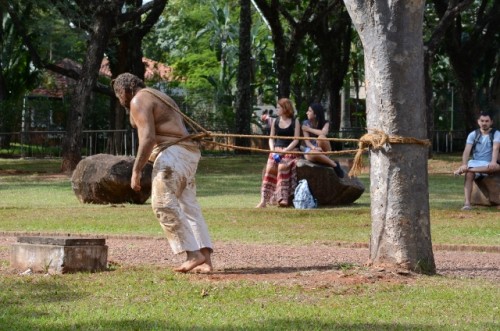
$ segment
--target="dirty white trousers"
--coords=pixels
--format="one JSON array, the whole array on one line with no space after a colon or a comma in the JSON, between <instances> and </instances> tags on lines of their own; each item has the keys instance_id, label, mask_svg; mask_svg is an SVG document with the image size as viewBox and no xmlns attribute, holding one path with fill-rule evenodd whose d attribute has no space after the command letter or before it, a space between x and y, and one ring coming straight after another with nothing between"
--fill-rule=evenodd
<instances>
[{"instance_id":1,"label":"dirty white trousers","mask_svg":"<svg viewBox=\"0 0 500 331\"><path fill-rule=\"evenodd\" d=\"M212 250L211 240L205 220L202 215L200 206L196 198L196 190L195 175L201 155L198 147L173 145L159 153L153 165L152 180L152 208L164 231L174 254L206 248Z\"/></svg>"}]
</instances>

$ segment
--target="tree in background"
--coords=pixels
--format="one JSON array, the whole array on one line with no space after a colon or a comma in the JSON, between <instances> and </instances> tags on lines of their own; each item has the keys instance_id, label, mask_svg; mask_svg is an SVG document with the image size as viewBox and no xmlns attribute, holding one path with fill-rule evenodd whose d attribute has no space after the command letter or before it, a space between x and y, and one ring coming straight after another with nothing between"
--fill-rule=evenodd
<instances>
[{"instance_id":1,"label":"tree in background","mask_svg":"<svg viewBox=\"0 0 500 331\"><path fill-rule=\"evenodd\" d=\"M317 13L312 21L313 26L310 30L309 34L317 47L320 60L320 64L317 81L317 90L312 100L308 100L308 104L313 101L318 102L326 99L326 107L329 117L332 122L331 129L338 130L340 125L340 91L344 83L348 70L352 38L352 30L351 21L345 7L336 2L331 3L327 2L320 2L317 9Z\"/></svg>"},{"instance_id":2,"label":"tree in background","mask_svg":"<svg viewBox=\"0 0 500 331\"><path fill-rule=\"evenodd\" d=\"M159 19L166 5L167 0L159 0L151 1L144 5L142 0L127 0L120 16L120 23L114 31L106 52L108 56L112 78L116 77L122 73L128 72L133 74L144 80L145 70L143 60L143 45L142 41L151 30ZM113 95L111 98L110 127L111 130L123 130L128 120L126 117L125 110ZM122 152L123 140L123 135L117 131L110 142L112 151L119 154Z\"/></svg>"},{"instance_id":3,"label":"tree in background","mask_svg":"<svg viewBox=\"0 0 500 331\"><path fill-rule=\"evenodd\" d=\"M239 50L238 54L239 62L238 66L237 85L238 88L236 104L236 117L235 121L236 127L236 132L243 134L250 134L250 123L252 111L252 71L248 68L252 68L251 43L251 27L252 23L251 12L251 7L250 0L240 0L240 15L239 38ZM247 139L236 139L236 145L241 146L250 146L250 141ZM238 153L244 153L244 151L237 150Z\"/></svg>"},{"instance_id":4,"label":"tree in background","mask_svg":"<svg viewBox=\"0 0 500 331\"><path fill-rule=\"evenodd\" d=\"M61 172L70 172L74 170L81 159L81 148L82 142L83 120L88 108L91 95L97 80L105 49L109 40L112 30L117 25L117 19L124 2L124 0L112 0L104 2L96 0L97 1L88 1L80 3L80 7L75 9L91 15L89 24L90 28L89 35L89 42L82 66L81 74L77 82L74 96L70 113L69 113L65 139L63 140L62 153L63 158L61 168Z\"/></svg>"},{"instance_id":5,"label":"tree in background","mask_svg":"<svg viewBox=\"0 0 500 331\"><path fill-rule=\"evenodd\" d=\"M38 70L30 68L31 59L28 52L23 46L23 42L21 37L16 31L9 15L0 6L0 16L2 20L0 27L0 132L10 133L20 129L17 125L20 121L20 113L18 109L22 108L23 100L26 92L36 84L38 76ZM11 135L2 135L0 138L0 148L10 148ZM22 16L29 20L31 15L32 7L28 7L23 11Z\"/></svg>"},{"instance_id":6,"label":"tree in background","mask_svg":"<svg viewBox=\"0 0 500 331\"><path fill-rule=\"evenodd\" d=\"M498 113L498 95L494 98L498 90L498 82L500 75L496 69L500 66L500 2L495 0L475 1L475 6L471 6L464 10L454 17L453 23L446 31L444 39L444 49L449 58L455 76L457 81L458 97L465 116L465 128L467 132L476 128L476 119L480 110L487 110ZM441 0L433 0L439 18L444 17L447 12L447 1Z\"/></svg>"},{"instance_id":7,"label":"tree in background","mask_svg":"<svg viewBox=\"0 0 500 331\"><path fill-rule=\"evenodd\" d=\"M260 11L270 26L272 38L274 46L274 58L277 78L278 82L277 95L278 99L282 97L290 97L291 87L291 75L296 63L299 51L304 38L311 27L310 19L314 12L319 1L315 0L307 1L306 4L301 3L297 4L284 4L277 0L254 0Z\"/></svg>"},{"instance_id":8,"label":"tree in background","mask_svg":"<svg viewBox=\"0 0 500 331\"><path fill-rule=\"evenodd\" d=\"M367 2L360 0L344 0L350 15L363 44L365 60L365 76L367 92L367 126L386 133L422 139L426 139L424 82L423 63L423 23L424 1L395 1L390 4L383 1ZM372 226L370 248L370 261L376 265L388 265L426 273L435 273L435 264L432 249L428 193L427 152L426 147L414 144L386 144L380 148L370 150L370 168L371 210Z\"/></svg>"},{"instance_id":9,"label":"tree in background","mask_svg":"<svg viewBox=\"0 0 500 331\"><path fill-rule=\"evenodd\" d=\"M236 74L236 58L237 50L236 45L238 34L238 26L231 20L229 3L225 3L224 6L220 6L216 1L211 1L210 6L211 18L205 27L198 31L196 35L198 38L206 34L209 34L209 45L220 65L219 73L218 77L211 75L203 75L202 77L206 79L212 87L214 92L214 107L216 112L222 112L226 127L232 130L234 127L234 114L233 107L234 97L232 91L234 84L234 78Z\"/></svg>"}]
</instances>

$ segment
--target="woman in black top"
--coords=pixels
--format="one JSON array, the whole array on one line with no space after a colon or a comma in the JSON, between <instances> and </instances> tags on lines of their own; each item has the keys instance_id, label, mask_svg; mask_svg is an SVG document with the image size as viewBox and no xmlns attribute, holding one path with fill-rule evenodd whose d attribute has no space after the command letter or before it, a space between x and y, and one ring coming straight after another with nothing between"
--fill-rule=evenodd
<instances>
[{"instance_id":1,"label":"woman in black top","mask_svg":"<svg viewBox=\"0 0 500 331\"><path fill-rule=\"evenodd\" d=\"M278 101L277 108L277 118L272 121L269 142L270 150L274 152L269 155L261 189L261 202L255 207L264 208L268 204L277 204L283 207L289 206L290 200L297 185L296 164L299 154L289 154L288 151L298 151L299 139L292 139L300 136L300 123L298 119L294 117L294 109L290 99L283 98ZM292 137L292 138L273 138L276 137Z\"/></svg>"}]
</instances>

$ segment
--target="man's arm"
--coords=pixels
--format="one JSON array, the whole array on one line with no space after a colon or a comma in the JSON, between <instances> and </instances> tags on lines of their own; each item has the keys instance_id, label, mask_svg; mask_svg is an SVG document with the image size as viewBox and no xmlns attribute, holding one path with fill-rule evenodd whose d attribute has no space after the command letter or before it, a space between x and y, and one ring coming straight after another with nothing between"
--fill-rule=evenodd
<instances>
[{"instance_id":1,"label":"man's arm","mask_svg":"<svg viewBox=\"0 0 500 331\"><path fill-rule=\"evenodd\" d=\"M156 143L155 126L153 112L153 106L149 101L136 97L131 102L130 111L130 115L135 123L137 128L139 144L137 154L132 171L131 184L132 189L139 192L141 189L140 183L142 170L146 164Z\"/></svg>"},{"instance_id":2,"label":"man's arm","mask_svg":"<svg viewBox=\"0 0 500 331\"><path fill-rule=\"evenodd\" d=\"M462 157L462 164L459 169L459 171L464 172L467 170L468 166L467 167L468 162L471 152L472 148L472 144L466 144L466 146L464 149Z\"/></svg>"},{"instance_id":3,"label":"man's arm","mask_svg":"<svg viewBox=\"0 0 500 331\"><path fill-rule=\"evenodd\" d=\"M497 163L499 154L500 147L500 143L496 142L494 142L493 145L492 158L490 163L490 167L493 169L494 169L499 166L498 165Z\"/></svg>"}]
</instances>

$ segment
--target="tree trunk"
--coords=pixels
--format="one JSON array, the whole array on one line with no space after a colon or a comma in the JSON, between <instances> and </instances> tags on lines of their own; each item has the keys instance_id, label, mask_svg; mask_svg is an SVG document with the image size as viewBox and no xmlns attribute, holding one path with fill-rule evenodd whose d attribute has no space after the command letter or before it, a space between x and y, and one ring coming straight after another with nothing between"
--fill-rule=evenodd
<instances>
[{"instance_id":1,"label":"tree trunk","mask_svg":"<svg viewBox=\"0 0 500 331\"><path fill-rule=\"evenodd\" d=\"M236 115L236 125L237 133L246 134L250 134L250 124L252 109L252 97L251 80L252 82L251 71L252 66L251 59L251 23L252 25L250 0L240 0L240 22L239 45L239 61L237 81L238 93L237 92ZM250 146L250 142L249 139L241 138L236 138L236 146ZM237 150L234 152L241 154L249 152L242 150Z\"/></svg>"},{"instance_id":2,"label":"tree trunk","mask_svg":"<svg viewBox=\"0 0 500 331\"><path fill-rule=\"evenodd\" d=\"M122 20L122 27L126 26L118 37L118 45L115 46L115 50L116 58L109 57L111 73L114 78L123 73L127 72L131 73L144 80L145 76L145 67L143 62L142 41L145 35L151 30L166 6L167 0L158 0L153 3L144 21L140 15L133 15ZM112 130L123 130L127 125L127 117L124 108L117 102L112 102L110 108L114 116L110 122ZM125 152L123 149L123 133L115 132L113 139L114 149L116 154L121 154ZM138 11L142 6L142 1L127 1L129 11ZM128 16L125 12L121 17Z\"/></svg>"},{"instance_id":3,"label":"tree trunk","mask_svg":"<svg viewBox=\"0 0 500 331\"><path fill-rule=\"evenodd\" d=\"M423 139L427 138L424 87L422 23L423 23L424 0L410 2L397 0L390 3L383 1L344 0L354 24L361 38L364 48L367 95L367 128L380 130L388 134ZM370 262L376 265L387 265L427 273L435 273L435 265L432 248L431 238L428 193L427 148L416 144L387 144L379 150L370 149L370 172L372 229L370 247Z\"/></svg>"},{"instance_id":4,"label":"tree trunk","mask_svg":"<svg viewBox=\"0 0 500 331\"><path fill-rule=\"evenodd\" d=\"M495 75L492 81L491 85L490 94L488 97L491 109L493 109L494 114L493 115L496 122L494 127L500 127L500 61L499 61L496 68Z\"/></svg>"},{"instance_id":5,"label":"tree trunk","mask_svg":"<svg viewBox=\"0 0 500 331\"><path fill-rule=\"evenodd\" d=\"M115 19L118 15L118 11L124 0L116 0L107 6L105 5L97 5L93 7L95 10L95 18L90 35L89 44L82 68L82 73L80 78L77 83L74 97L68 118L66 134L63 143L61 172L70 172L74 170L81 159L81 153L83 122L89 103L92 91L96 83L103 56L104 50L106 46L112 29L116 23Z\"/></svg>"}]
</instances>

